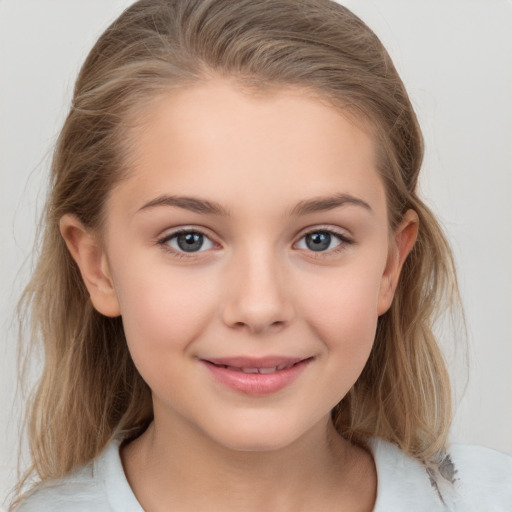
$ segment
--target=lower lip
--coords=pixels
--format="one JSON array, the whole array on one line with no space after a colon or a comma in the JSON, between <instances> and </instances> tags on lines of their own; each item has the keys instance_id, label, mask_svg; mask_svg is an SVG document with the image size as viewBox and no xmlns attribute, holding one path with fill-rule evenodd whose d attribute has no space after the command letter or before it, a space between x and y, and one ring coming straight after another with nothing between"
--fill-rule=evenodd
<instances>
[{"instance_id":1,"label":"lower lip","mask_svg":"<svg viewBox=\"0 0 512 512\"><path fill-rule=\"evenodd\" d=\"M214 365L206 361L202 361L218 382L238 392L255 396L263 396L278 392L288 386L297 379L312 359L307 359L296 364L291 367L266 374L251 374Z\"/></svg>"}]
</instances>

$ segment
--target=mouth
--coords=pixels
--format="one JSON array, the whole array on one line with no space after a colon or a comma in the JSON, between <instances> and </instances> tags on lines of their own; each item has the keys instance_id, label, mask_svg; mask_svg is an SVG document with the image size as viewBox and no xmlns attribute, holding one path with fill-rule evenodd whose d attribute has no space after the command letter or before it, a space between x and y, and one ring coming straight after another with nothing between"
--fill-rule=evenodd
<instances>
[{"instance_id":1,"label":"mouth","mask_svg":"<svg viewBox=\"0 0 512 512\"><path fill-rule=\"evenodd\" d=\"M211 361L205 361L218 367L228 369L228 370L242 372L248 374L267 374L274 373L278 371L284 370L293 366L300 363L300 361L296 363L288 364L283 364L271 367L259 367L255 366L247 367L240 367L229 365L212 363Z\"/></svg>"},{"instance_id":2,"label":"mouth","mask_svg":"<svg viewBox=\"0 0 512 512\"><path fill-rule=\"evenodd\" d=\"M290 368L304 361L312 359L312 357L298 357L272 356L255 358L243 357L217 358L212 358L204 359L204 361L218 367L250 374L265 374L272 373Z\"/></svg>"},{"instance_id":3,"label":"mouth","mask_svg":"<svg viewBox=\"0 0 512 512\"><path fill-rule=\"evenodd\" d=\"M288 386L301 374L313 357L299 358L279 357L255 358L237 357L239 358L205 359L200 360L205 364L217 381L238 392L251 395L267 395L278 391Z\"/></svg>"}]
</instances>

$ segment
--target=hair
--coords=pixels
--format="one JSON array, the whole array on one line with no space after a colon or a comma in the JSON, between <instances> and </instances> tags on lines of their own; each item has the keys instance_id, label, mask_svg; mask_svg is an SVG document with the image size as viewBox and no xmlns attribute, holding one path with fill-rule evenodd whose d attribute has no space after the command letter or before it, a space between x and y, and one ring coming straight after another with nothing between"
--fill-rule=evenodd
<instances>
[{"instance_id":1,"label":"hair","mask_svg":"<svg viewBox=\"0 0 512 512\"><path fill-rule=\"evenodd\" d=\"M405 262L391 309L379 318L374 346L360 378L331 413L335 427L344 438L364 446L372 436L386 440L427 465L439 463L451 421L451 395L447 372L433 329L439 312L456 301L458 294L452 255L438 222L416 193L423 154L423 141L417 119L404 86L386 50L371 29L347 9L330 0L142 0L132 5L103 33L87 57L77 79L70 110L57 142L51 167L50 190L42 222L40 254L34 273L20 303L21 321L31 340L25 344L43 346L45 361L41 378L29 407L27 424L32 463L29 472L41 482L61 477L97 456L113 437L121 432L133 437L144 431L152 420L151 392L131 361L120 318L104 317L93 308L86 287L59 231L59 222L64 214L75 214L87 228L100 231L105 213L105 204L112 187L130 171L130 151L138 121L151 102L174 89L222 77L258 92L295 86L322 97L354 119L370 125L378 152L378 170L385 184L390 230L396 229L407 209L413 209L419 217L418 240Z\"/></svg>"}]
</instances>

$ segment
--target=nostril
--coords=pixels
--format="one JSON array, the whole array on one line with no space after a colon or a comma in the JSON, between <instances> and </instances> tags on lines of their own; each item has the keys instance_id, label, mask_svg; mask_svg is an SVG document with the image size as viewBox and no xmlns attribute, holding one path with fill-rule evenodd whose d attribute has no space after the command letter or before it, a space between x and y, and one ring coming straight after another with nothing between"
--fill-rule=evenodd
<instances>
[{"instance_id":1,"label":"nostril","mask_svg":"<svg viewBox=\"0 0 512 512\"><path fill-rule=\"evenodd\" d=\"M226 301L221 308L221 315L223 323L238 331L243 329L247 329L253 333L259 333L265 331L270 332L274 332L285 327L292 319L294 314L292 305L284 298L261 295L255 292L251 293L246 290L244 294L240 293L236 293L228 297Z\"/></svg>"}]
</instances>

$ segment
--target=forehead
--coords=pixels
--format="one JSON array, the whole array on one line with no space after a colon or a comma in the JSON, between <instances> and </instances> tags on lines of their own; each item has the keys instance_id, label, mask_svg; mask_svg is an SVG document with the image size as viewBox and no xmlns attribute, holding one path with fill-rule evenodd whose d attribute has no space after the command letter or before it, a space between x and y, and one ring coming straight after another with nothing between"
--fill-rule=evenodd
<instances>
[{"instance_id":1,"label":"forehead","mask_svg":"<svg viewBox=\"0 0 512 512\"><path fill-rule=\"evenodd\" d=\"M355 123L341 111L320 98L299 88L284 88L256 94L229 81L217 80L170 92L162 96L148 107L132 134L133 145L130 151L131 170L127 179L120 182L116 192L123 192L132 210L162 194L209 196L229 204L240 202L247 206L264 201L282 208L307 197L339 193L359 196L365 201L380 204L384 197L383 184L377 172L373 139L362 123Z\"/></svg>"}]
</instances>

